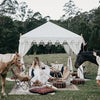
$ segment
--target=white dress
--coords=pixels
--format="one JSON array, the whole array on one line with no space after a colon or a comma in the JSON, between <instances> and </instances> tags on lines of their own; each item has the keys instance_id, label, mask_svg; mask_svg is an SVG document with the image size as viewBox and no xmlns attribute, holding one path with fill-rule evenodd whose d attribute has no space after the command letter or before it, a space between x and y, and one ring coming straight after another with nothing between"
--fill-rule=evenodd
<instances>
[{"instance_id":1,"label":"white dress","mask_svg":"<svg viewBox=\"0 0 100 100\"><path fill-rule=\"evenodd\" d=\"M98 69L96 80L100 80L100 57L98 56L97 55L96 60L99 66Z\"/></svg>"},{"instance_id":2,"label":"white dress","mask_svg":"<svg viewBox=\"0 0 100 100\"><path fill-rule=\"evenodd\" d=\"M80 79L84 79L84 72L82 64L81 67L80 65L77 71L78 75L78 76Z\"/></svg>"},{"instance_id":3,"label":"white dress","mask_svg":"<svg viewBox=\"0 0 100 100\"><path fill-rule=\"evenodd\" d=\"M41 82L43 84L47 84L45 83L49 81L48 80L50 77L50 68L47 66L45 66L45 69L41 69L37 64L34 70L34 76L31 80L32 84L31 82L32 85L34 81L35 82L37 80Z\"/></svg>"}]
</instances>

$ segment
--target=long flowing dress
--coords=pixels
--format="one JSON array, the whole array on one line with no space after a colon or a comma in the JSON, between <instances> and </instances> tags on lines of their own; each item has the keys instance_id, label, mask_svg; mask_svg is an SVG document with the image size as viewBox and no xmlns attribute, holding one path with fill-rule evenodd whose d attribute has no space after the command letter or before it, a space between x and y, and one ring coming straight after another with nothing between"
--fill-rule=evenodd
<instances>
[{"instance_id":1,"label":"long flowing dress","mask_svg":"<svg viewBox=\"0 0 100 100\"><path fill-rule=\"evenodd\" d=\"M84 79L84 72L82 64L81 67L80 65L77 71L78 75L78 76L80 79Z\"/></svg>"},{"instance_id":2,"label":"long flowing dress","mask_svg":"<svg viewBox=\"0 0 100 100\"><path fill-rule=\"evenodd\" d=\"M98 56L96 56L96 60L99 66L98 69L96 80L100 80L100 57Z\"/></svg>"},{"instance_id":3,"label":"long flowing dress","mask_svg":"<svg viewBox=\"0 0 100 100\"><path fill-rule=\"evenodd\" d=\"M45 83L49 81L48 80L50 77L50 68L47 66L45 66L45 69L40 68L37 64L34 70L34 76L31 80L32 83L36 81L37 80L41 82L43 84L47 84Z\"/></svg>"}]
</instances>

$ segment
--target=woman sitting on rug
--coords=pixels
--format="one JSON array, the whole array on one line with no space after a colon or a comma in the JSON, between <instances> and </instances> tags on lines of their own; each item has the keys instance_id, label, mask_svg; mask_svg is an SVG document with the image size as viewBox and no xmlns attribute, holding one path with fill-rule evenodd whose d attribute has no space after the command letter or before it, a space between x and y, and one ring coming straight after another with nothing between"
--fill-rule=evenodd
<instances>
[{"instance_id":1,"label":"woman sitting on rug","mask_svg":"<svg viewBox=\"0 0 100 100\"><path fill-rule=\"evenodd\" d=\"M70 85L72 75L71 74L67 67L68 66L64 66L64 71L62 77L63 82L65 80L67 85Z\"/></svg>"},{"instance_id":2,"label":"woman sitting on rug","mask_svg":"<svg viewBox=\"0 0 100 100\"><path fill-rule=\"evenodd\" d=\"M38 57L35 57L32 65L33 70L31 71L34 71L34 76L31 80L32 84L31 85L35 82L37 81L42 83L40 84L46 84L47 81L48 83L48 79L53 77L50 76L50 70L49 66L46 65L41 62L40 62Z\"/></svg>"},{"instance_id":3,"label":"woman sitting on rug","mask_svg":"<svg viewBox=\"0 0 100 100\"><path fill-rule=\"evenodd\" d=\"M100 87L100 57L98 56L97 56L96 52L93 52L93 54L96 58L96 60L99 66L97 75L96 79L97 81L97 83Z\"/></svg>"}]
</instances>

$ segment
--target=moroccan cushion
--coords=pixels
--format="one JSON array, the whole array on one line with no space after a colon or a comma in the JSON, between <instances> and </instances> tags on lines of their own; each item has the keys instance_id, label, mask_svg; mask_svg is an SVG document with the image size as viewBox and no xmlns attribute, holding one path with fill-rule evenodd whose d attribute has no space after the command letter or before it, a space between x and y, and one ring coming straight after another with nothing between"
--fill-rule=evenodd
<instances>
[{"instance_id":1,"label":"moroccan cushion","mask_svg":"<svg viewBox=\"0 0 100 100\"><path fill-rule=\"evenodd\" d=\"M84 84L85 82L85 80L84 79L76 78L70 83L77 84Z\"/></svg>"},{"instance_id":2,"label":"moroccan cushion","mask_svg":"<svg viewBox=\"0 0 100 100\"><path fill-rule=\"evenodd\" d=\"M61 71L61 70L63 66L63 64L57 64L51 63L51 66L54 67L53 72L54 70L57 71ZM52 70L51 69L51 71L52 71Z\"/></svg>"},{"instance_id":3,"label":"moroccan cushion","mask_svg":"<svg viewBox=\"0 0 100 100\"><path fill-rule=\"evenodd\" d=\"M55 90L49 87L36 87L38 88L33 88L29 90L31 93L38 93L43 95L49 93L55 92Z\"/></svg>"},{"instance_id":4,"label":"moroccan cushion","mask_svg":"<svg viewBox=\"0 0 100 100\"><path fill-rule=\"evenodd\" d=\"M53 81L53 86L57 87L58 88L66 88L66 83L62 81L55 81L54 83Z\"/></svg>"}]
</instances>

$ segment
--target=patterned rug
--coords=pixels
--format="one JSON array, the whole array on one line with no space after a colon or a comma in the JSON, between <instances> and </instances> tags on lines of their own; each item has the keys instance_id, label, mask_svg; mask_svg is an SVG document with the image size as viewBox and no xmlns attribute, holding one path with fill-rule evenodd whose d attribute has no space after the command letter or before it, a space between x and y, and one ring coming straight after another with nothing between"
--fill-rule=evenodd
<instances>
[{"instance_id":1,"label":"patterned rug","mask_svg":"<svg viewBox=\"0 0 100 100\"><path fill-rule=\"evenodd\" d=\"M19 87L15 85L9 94L10 95L28 95L26 94L31 95L40 95L35 93L30 93L29 90L29 88L24 88L26 87L22 88L24 87ZM72 84L67 86L65 87L67 88L61 88L57 89L57 91L61 91L70 90L74 91L75 89L75 91L79 90L77 86ZM56 93L50 93L48 94L54 95Z\"/></svg>"}]
</instances>

